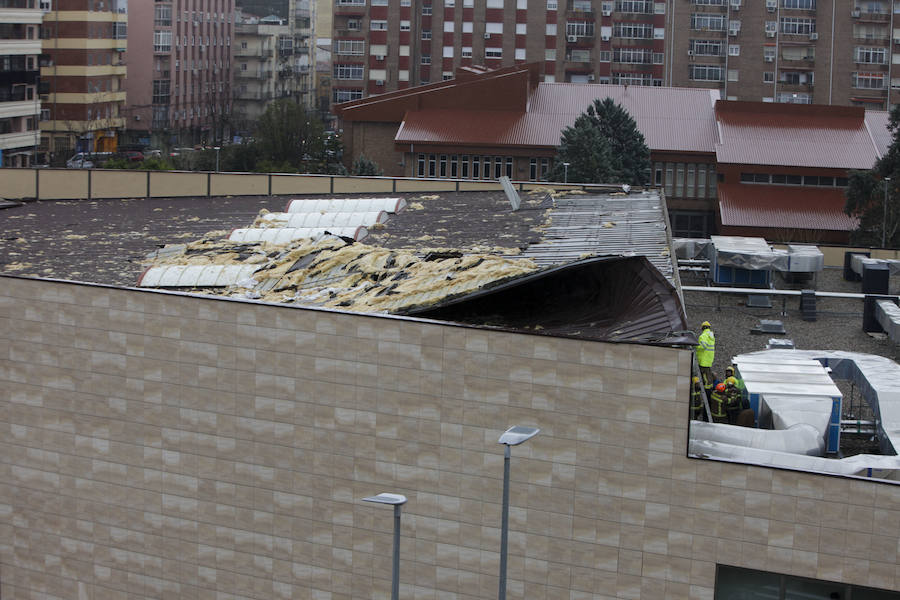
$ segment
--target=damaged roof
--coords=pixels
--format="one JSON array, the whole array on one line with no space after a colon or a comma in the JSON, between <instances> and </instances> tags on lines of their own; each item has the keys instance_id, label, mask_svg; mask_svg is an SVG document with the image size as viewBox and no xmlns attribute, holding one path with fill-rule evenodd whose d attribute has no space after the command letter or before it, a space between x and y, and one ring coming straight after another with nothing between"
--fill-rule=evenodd
<instances>
[{"instance_id":1,"label":"damaged roof","mask_svg":"<svg viewBox=\"0 0 900 600\"><path fill-rule=\"evenodd\" d=\"M177 200L178 210L170 213L170 207L141 208L147 220L138 227L111 235L111 226L136 222L115 213L142 201L95 201L78 206L66 205L65 224L81 250L91 246L90 253L54 253L49 264L81 263L71 268L82 280L123 285L120 274L132 269L133 277L125 284L173 288L192 293L237 297L309 307L442 318L440 311L464 323L607 340L673 343L669 334L686 328L669 257L664 205L657 192L583 194L554 198L545 191L523 194L521 210L513 211L504 193L443 193L439 195L405 195L405 209L366 226L370 234L362 242L332 235L281 242L227 240L232 228L279 223L265 215L284 209L285 199L229 199L225 204L241 204L242 218L230 218L230 211L217 212L215 199ZM53 211L55 202L28 205L30 230L18 229L12 240L0 241L0 269L7 273L68 277L41 265L24 265L32 241L43 234L48 249L61 237L48 232L42 209ZM120 269L95 270L92 261L110 249L86 233L98 226L107 239L142 241L123 254L113 252L99 260L115 262ZM154 219L174 216L186 231L156 226ZM77 208L97 211L98 219L79 219L68 212ZM506 306L506 319L497 318L494 303ZM189 218L180 210L193 204L198 215ZM216 225L199 234L195 224ZM523 311L523 307L543 304L539 310ZM144 248L143 256L136 257L138 245ZM7 224L24 224L7 218Z\"/></svg>"}]
</instances>

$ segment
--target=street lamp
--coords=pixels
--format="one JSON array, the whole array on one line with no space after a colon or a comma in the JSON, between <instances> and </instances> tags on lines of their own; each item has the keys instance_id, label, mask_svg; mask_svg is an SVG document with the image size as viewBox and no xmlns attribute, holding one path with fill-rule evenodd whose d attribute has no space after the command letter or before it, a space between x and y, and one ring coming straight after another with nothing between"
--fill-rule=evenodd
<instances>
[{"instance_id":1,"label":"street lamp","mask_svg":"<svg viewBox=\"0 0 900 600\"><path fill-rule=\"evenodd\" d=\"M219 172L219 152L221 148L220 146L215 146L214 149L216 152L216 166L215 168L216 172Z\"/></svg>"},{"instance_id":2,"label":"street lamp","mask_svg":"<svg viewBox=\"0 0 900 600\"><path fill-rule=\"evenodd\" d=\"M509 483L510 477L510 458L511 454L510 447L522 444L539 433L539 428L519 426L513 426L500 436L498 443L505 445L504 456L504 478L502 508L500 562L499 587L498 600L506 600L506 579L508 544ZM567 166L568 162L563 164Z\"/></svg>"},{"instance_id":3,"label":"street lamp","mask_svg":"<svg viewBox=\"0 0 900 600\"><path fill-rule=\"evenodd\" d=\"M887 215L888 194L891 177L884 177L884 199L883 210L882 233L881 247L884 249L886 241Z\"/></svg>"},{"instance_id":4,"label":"street lamp","mask_svg":"<svg viewBox=\"0 0 900 600\"><path fill-rule=\"evenodd\" d=\"M567 179L568 167L570 166L570 162L563 162L564 170L564 183L567 183Z\"/></svg>"},{"instance_id":5,"label":"street lamp","mask_svg":"<svg viewBox=\"0 0 900 600\"><path fill-rule=\"evenodd\" d=\"M392 505L394 509L393 548L392 575L392 600L398 600L399 594L399 560L400 538L400 529L401 507L408 499L404 496L399 494L387 493L381 493L375 496L363 498L362 501L375 503Z\"/></svg>"}]
</instances>

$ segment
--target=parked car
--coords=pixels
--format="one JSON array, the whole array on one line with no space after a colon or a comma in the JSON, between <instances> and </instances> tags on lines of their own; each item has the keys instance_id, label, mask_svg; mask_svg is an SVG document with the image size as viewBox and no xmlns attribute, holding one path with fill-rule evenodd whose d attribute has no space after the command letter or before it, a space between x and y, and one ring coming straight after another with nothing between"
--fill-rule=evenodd
<instances>
[{"instance_id":1,"label":"parked car","mask_svg":"<svg viewBox=\"0 0 900 600\"><path fill-rule=\"evenodd\" d=\"M69 159L66 163L67 168L76 169L99 167L104 162L112 158L115 153L109 152L97 152L91 153L79 152Z\"/></svg>"}]
</instances>

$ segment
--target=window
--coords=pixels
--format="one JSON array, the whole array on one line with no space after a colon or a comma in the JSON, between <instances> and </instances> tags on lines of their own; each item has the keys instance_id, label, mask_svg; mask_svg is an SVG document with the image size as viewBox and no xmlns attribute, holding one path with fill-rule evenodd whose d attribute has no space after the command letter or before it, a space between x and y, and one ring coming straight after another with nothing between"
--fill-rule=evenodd
<instances>
[{"instance_id":1,"label":"window","mask_svg":"<svg viewBox=\"0 0 900 600\"><path fill-rule=\"evenodd\" d=\"M472 47L462 47L461 50L461 57L464 58L472 58Z\"/></svg>"},{"instance_id":2,"label":"window","mask_svg":"<svg viewBox=\"0 0 900 600\"><path fill-rule=\"evenodd\" d=\"M768 71L763 73L763 82L766 83L774 83L775 78L774 75L774 71Z\"/></svg>"},{"instance_id":3,"label":"window","mask_svg":"<svg viewBox=\"0 0 900 600\"><path fill-rule=\"evenodd\" d=\"M335 79L348 80L363 80L363 65L335 64L333 70L333 75Z\"/></svg>"},{"instance_id":4,"label":"window","mask_svg":"<svg viewBox=\"0 0 900 600\"><path fill-rule=\"evenodd\" d=\"M375 31L387 31L387 20L371 20L370 23L370 30Z\"/></svg>"},{"instance_id":5,"label":"window","mask_svg":"<svg viewBox=\"0 0 900 600\"><path fill-rule=\"evenodd\" d=\"M430 65L431 63L431 55L429 54L423 54L421 57L421 64L424 65Z\"/></svg>"},{"instance_id":6,"label":"window","mask_svg":"<svg viewBox=\"0 0 900 600\"><path fill-rule=\"evenodd\" d=\"M785 34L806 35L816 32L815 19L795 17L782 17L780 21L781 23L781 32Z\"/></svg>"},{"instance_id":7,"label":"window","mask_svg":"<svg viewBox=\"0 0 900 600\"><path fill-rule=\"evenodd\" d=\"M465 33L472 33L473 31L473 23L464 21L462 24L462 32Z\"/></svg>"},{"instance_id":8,"label":"window","mask_svg":"<svg viewBox=\"0 0 900 600\"><path fill-rule=\"evenodd\" d=\"M335 40L335 53L338 55L363 55L365 52L365 41L361 40Z\"/></svg>"},{"instance_id":9,"label":"window","mask_svg":"<svg viewBox=\"0 0 900 600\"><path fill-rule=\"evenodd\" d=\"M400 23L400 31L410 31L411 27L411 22L408 20L401 20Z\"/></svg>"},{"instance_id":10,"label":"window","mask_svg":"<svg viewBox=\"0 0 900 600\"><path fill-rule=\"evenodd\" d=\"M896 593L843 583L837 583L723 565L717 565L715 592L715 598L734 598L738 597L759 598L767 598L773 600L787 600L821 598L852 598L856 600L885 600L896 597Z\"/></svg>"},{"instance_id":11,"label":"window","mask_svg":"<svg viewBox=\"0 0 900 600\"><path fill-rule=\"evenodd\" d=\"M558 0L547 0L546 7L547 11L554 11L558 10Z\"/></svg>"},{"instance_id":12,"label":"window","mask_svg":"<svg viewBox=\"0 0 900 600\"><path fill-rule=\"evenodd\" d=\"M887 49L882 47L856 47L854 50L854 61L858 63L875 64L887 64Z\"/></svg>"},{"instance_id":13,"label":"window","mask_svg":"<svg viewBox=\"0 0 900 600\"><path fill-rule=\"evenodd\" d=\"M589 37L594 37L594 23L592 22L579 21L573 22L569 21L566 25L566 36Z\"/></svg>"},{"instance_id":14,"label":"window","mask_svg":"<svg viewBox=\"0 0 900 600\"><path fill-rule=\"evenodd\" d=\"M728 55L731 56L740 56L740 45L734 44L732 44L728 46Z\"/></svg>"},{"instance_id":15,"label":"window","mask_svg":"<svg viewBox=\"0 0 900 600\"><path fill-rule=\"evenodd\" d=\"M502 48L485 48L485 59L502 59Z\"/></svg>"},{"instance_id":16,"label":"window","mask_svg":"<svg viewBox=\"0 0 900 600\"><path fill-rule=\"evenodd\" d=\"M154 52L166 53L171 52L172 40L172 31L154 31Z\"/></svg>"},{"instance_id":17,"label":"window","mask_svg":"<svg viewBox=\"0 0 900 600\"><path fill-rule=\"evenodd\" d=\"M726 20L725 16L705 13L693 13L691 16L691 29L698 30L724 31L725 29Z\"/></svg>"},{"instance_id":18,"label":"window","mask_svg":"<svg viewBox=\"0 0 900 600\"><path fill-rule=\"evenodd\" d=\"M776 98L776 102L783 103L806 104L811 104L812 102L811 94L803 93L780 92Z\"/></svg>"},{"instance_id":19,"label":"window","mask_svg":"<svg viewBox=\"0 0 900 600\"><path fill-rule=\"evenodd\" d=\"M723 6L726 4L726 0L691 0L692 4L698 5L709 6Z\"/></svg>"},{"instance_id":20,"label":"window","mask_svg":"<svg viewBox=\"0 0 900 600\"><path fill-rule=\"evenodd\" d=\"M422 15L424 16L428 16L432 15L432 6L430 5L426 5L422 7Z\"/></svg>"},{"instance_id":21,"label":"window","mask_svg":"<svg viewBox=\"0 0 900 600\"><path fill-rule=\"evenodd\" d=\"M160 4L155 5L154 18L154 26L171 26L172 11L171 6L172 5Z\"/></svg>"},{"instance_id":22,"label":"window","mask_svg":"<svg viewBox=\"0 0 900 600\"><path fill-rule=\"evenodd\" d=\"M612 72L612 84L648 86L652 85L652 74L633 73L625 72Z\"/></svg>"},{"instance_id":23,"label":"window","mask_svg":"<svg viewBox=\"0 0 900 600\"><path fill-rule=\"evenodd\" d=\"M615 4L615 10L619 12L641 14L653 14L654 10L654 4L653 0L617 0Z\"/></svg>"},{"instance_id":24,"label":"window","mask_svg":"<svg viewBox=\"0 0 900 600\"><path fill-rule=\"evenodd\" d=\"M816 0L782 0L782 8L793 9L816 10Z\"/></svg>"},{"instance_id":25,"label":"window","mask_svg":"<svg viewBox=\"0 0 900 600\"><path fill-rule=\"evenodd\" d=\"M624 47L613 49L613 62L632 64L651 64L653 53L651 49ZM590 51L582 51L587 54L585 62L590 62ZM573 51L573 60L576 51Z\"/></svg>"},{"instance_id":26,"label":"window","mask_svg":"<svg viewBox=\"0 0 900 600\"><path fill-rule=\"evenodd\" d=\"M689 77L691 80L702 81L722 81L723 69L722 67L715 65L693 65L689 65Z\"/></svg>"},{"instance_id":27,"label":"window","mask_svg":"<svg viewBox=\"0 0 900 600\"><path fill-rule=\"evenodd\" d=\"M469 155L462 155L460 161L461 159L461 172L460 174L461 178L467 179L469 176Z\"/></svg>"},{"instance_id":28,"label":"window","mask_svg":"<svg viewBox=\"0 0 900 600\"><path fill-rule=\"evenodd\" d=\"M556 50L554 49L546 49L545 52L545 60L548 61L555 61L556 59Z\"/></svg>"},{"instance_id":29,"label":"window","mask_svg":"<svg viewBox=\"0 0 900 600\"><path fill-rule=\"evenodd\" d=\"M557 34L557 26L556 22L551 24L546 24L545 29L545 34L548 36L556 36Z\"/></svg>"},{"instance_id":30,"label":"window","mask_svg":"<svg viewBox=\"0 0 900 600\"><path fill-rule=\"evenodd\" d=\"M650 24L636 23L620 22L613 25L613 32L616 37L635 39L653 39L653 26Z\"/></svg>"},{"instance_id":31,"label":"window","mask_svg":"<svg viewBox=\"0 0 900 600\"><path fill-rule=\"evenodd\" d=\"M691 39L689 45L691 52L696 56L720 56L724 55L725 42L721 40L697 40Z\"/></svg>"},{"instance_id":32,"label":"window","mask_svg":"<svg viewBox=\"0 0 900 600\"><path fill-rule=\"evenodd\" d=\"M421 32L421 39L424 40L431 40L432 38L432 33L430 29L423 29Z\"/></svg>"},{"instance_id":33,"label":"window","mask_svg":"<svg viewBox=\"0 0 900 600\"><path fill-rule=\"evenodd\" d=\"M854 72L852 75L852 85L854 88L865 89L885 89L885 73L873 72Z\"/></svg>"}]
</instances>

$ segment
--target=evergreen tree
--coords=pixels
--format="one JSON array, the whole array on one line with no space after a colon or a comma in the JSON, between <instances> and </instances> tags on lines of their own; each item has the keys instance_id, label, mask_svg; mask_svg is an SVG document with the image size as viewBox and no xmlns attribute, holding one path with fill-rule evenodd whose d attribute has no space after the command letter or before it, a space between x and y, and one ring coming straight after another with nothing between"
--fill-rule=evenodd
<instances>
[{"instance_id":1,"label":"evergreen tree","mask_svg":"<svg viewBox=\"0 0 900 600\"><path fill-rule=\"evenodd\" d=\"M378 176L383 175L383 171L378 164L365 156L362 153L354 162L352 166L351 173L352 175L373 176Z\"/></svg>"},{"instance_id":2,"label":"evergreen tree","mask_svg":"<svg viewBox=\"0 0 900 600\"><path fill-rule=\"evenodd\" d=\"M633 185L642 185L647 181L650 171L650 151L633 118L625 109L610 98L602 100L597 99L576 120L574 124L563 131L554 166L548 175L548 180L588 183L625 183ZM566 166L562 163L569 163L566 176Z\"/></svg>"},{"instance_id":3,"label":"evergreen tree","mask_svg":"<svg viewBox=\"0 0 900 600\"><path fill-rule=\"evenodd\" d=\"M850 240L853 245L881 247L883 239L886 248L900 248L900 196L897 191L900 180L900 104L892 109L888 127L892 134L892 141L885 155L876 161L872 169L864 171L854 171L849 174L849 183L845 192L846 198L845 213L859 220L857 228L851 232Z\"/></svg>"},{"instance_id":4,"label":"evergreen tree","mask_svg":"<svg viewBox=\"0 0 900 600\"><path fill-rule=\"evenodd\" d=\"M257 123L256 145L259 150L261 160L269 161L270 164L282 165L304 172L312 171L325 154L325 144L324 125L314 116L306 112L303 106L289 99L279 99L270 104Z\"/></svg>"}]
</instances>

